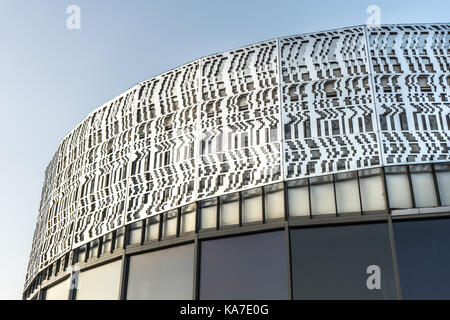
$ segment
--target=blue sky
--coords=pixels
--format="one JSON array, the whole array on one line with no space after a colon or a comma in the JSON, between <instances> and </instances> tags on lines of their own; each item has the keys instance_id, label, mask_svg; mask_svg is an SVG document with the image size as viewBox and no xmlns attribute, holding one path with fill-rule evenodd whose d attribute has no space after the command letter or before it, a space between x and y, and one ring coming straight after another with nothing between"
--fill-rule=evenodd
<instances>
[{"instance_id":1,"label":"blue sky","mask_svg":"<svg viewBox=\"0 0 450 320\"><path fill-rule=\"evenodd\" d=\"M381 8L381 23L450 22L450 4L448 0L373 1L357 0L337 1L229 0L225 1L205 0L176 1L144 0L125 1L53 0L28 1L20 0L0 0L0 113L2 121L0 127L0 214L2 230L0 234L0 299L20 299L23 285L40 198L45 169L62 138L92 110L139 82L177 66L203 56L280 36L365 24L367 19L366 8L373 4ZM81 30L70 30L66 27L67 7L73 3L81 8Z\"/></svg>"}]
</instances>

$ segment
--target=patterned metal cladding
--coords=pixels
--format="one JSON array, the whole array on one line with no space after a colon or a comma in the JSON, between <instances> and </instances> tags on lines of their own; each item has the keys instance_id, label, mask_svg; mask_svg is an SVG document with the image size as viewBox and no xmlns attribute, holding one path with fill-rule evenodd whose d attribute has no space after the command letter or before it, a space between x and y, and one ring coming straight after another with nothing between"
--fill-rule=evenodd
<instances>
[{"instance_id":1,"label":"patterned metal cladding","mask_svg":"<svg viewBox=\"0 0 450 320\"><path fill-rule=\"evenodd\" d=\"M25 286L46 266L74 248L124 225L195 201L285 180L386 165L449 161L450 133L450 24L429 24L425 25L395 25L372 29L362 26L281 38L202 58L140 83L94 111L64 138L46 171Z\"/></svg>"},{"instance_id":2,"label":"patterned metal cladding","mask_svg":"<svg viewBox=\"0 0 450 320\"><path fill-rule=\"evenodd\" d=\"M284 38L280 38L282 105L284 132L285 172L288 179L336 172L344 170L352 170L380 165L381 161L380 145L378 140L375 108L371 86L369 61L364 26L355 28Z\"/></svg>"},{"instance_id":3,"label":"patterned metal cladding","mask_svg":"<svg viewBox=\"0 0 450 320\"><path fill-rule=\"evenodd\" d=\"M450 123L449 113L450 109L450 34L450 25L413 25L383 26L380 30L368 30L369 53L371 61L371 68L379 125L379 136L382 147L383 163L388 164L437 161L449 159Z\"/></svg>"}]
</instances>

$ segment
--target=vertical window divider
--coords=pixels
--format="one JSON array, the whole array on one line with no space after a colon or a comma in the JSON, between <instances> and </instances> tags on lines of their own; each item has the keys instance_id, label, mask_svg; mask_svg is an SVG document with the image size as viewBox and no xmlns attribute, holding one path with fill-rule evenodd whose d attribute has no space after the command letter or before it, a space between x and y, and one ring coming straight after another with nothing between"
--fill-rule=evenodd
<instances>
[{"instance_id":1,"label":"vertical window divider","mask_svg":"<svg viewBox=\"0 0 450 320\"><path fill-rule=\"evenodd\" d=\"M128 241L126 237L127 237L126 226L125 229L122 231L124 232L123 237L122 249L125 249L127 244L128 244ZM131 225L128 225L130 230L131 233Z\"/></svg>"},{"instance_id":2,"label":"vertical window divider","mask_svg":"<svg viewBox=\"0 0 450 320\"><path fill-rule=\"evenodd\" d=\"M84 262L87 262L89 260L90 256L90 243L89 241L86 245L86 249Z\"/></svg>"},{"instance_id":3,"label":"vertical window divider","mask_svg":"<svg viewBox=\"0 0 450 320\"><path fill-rule=\"evenodd\" d=\"M67 269L70 256L70 253L68 253L65 255L64 264L63 270L65 271Z\"/></svg>"},{"instance_id":4,"label":"vertical window divider","mask_svg":"<svg viewBox=\"0 0 450 320\"><path fill-rule=\"evenodd\" d=\"M286 248L286 262L287 266L288 296L288 300L293 300L293 296L292 275L292 267L291 254L290 235L289 224L286 220L285 224L285 228Z\"/></svg>"},{"instance_id":5,"label":"vertical window divider","mask_svg":"<svg viewBox=\"0 0 450 320\"><path fill-rule=\"evenodd\" d=\"M216 210L216 230L219 230L220 222L220 207L221 205L220 198L219 196L215 199L217 199Z\"/></svg>"},{"instance_id":6,"label":"vertical window divider","mask_svg":"<svg viewBox=\"0 0 450 320\"><path fill-rule=\"evenodd\" d=\"M262 221L263 225L265 222L266 212L266 208L265 203L266 203L265 199L266 195L265 193L265 189L264 187L260 187L261 189L262 212Z\"/></svg>"},{"instance_id":7,"label":"vertical window divider","mask_svg":"<svg viewBox=\"0 0 450 320\"><path fill-rule=\"evenodd\" d=\"M412 208L416 208L415 199L413 189L411 177L410 170L410 166L408 165L406 166L407 172L407 174L409 186L410 197L411 195Z\"/></svg>"},{"instance_id":8,"label":"vertical window divider","mask_svg":"<svg viewBox=\"0 0 450 320\"><path fill-rule=\"evenodd\" d=\"M101 236L99 239L99 245L97 253L97 258L100 258L101 255L103 250L103 242L104 236Z\"/></svg>"},{"instance_id":9,"label":"vertical window divider","mask_svg":"<svg viewBox=\"0 0 450 320\"><path fill-rule=\"evenodd\" d=\"M239 205L239 227L243 226L242 225L242 193L241 190L238 194L239 198L238 197Z\"/></svg>"},{"instance_id":10,"label":"vertical window divider","mask_svg":"<svg viewBox=\"0 0 450 320\"><path fill-rule=\"evenodd\" d=\"M158 241L161 241L162 237L163 227L164 220L163 222L164 215L165 214L161 213L159 215L160 219L159 217L158 233Z\"/></svg>"},{"instance_id":11,"label":"vertical window divider","mask_svg":"<svg viewBox=\"0 0 450 320\"><path fill-rule=\"evenodd\" d=\"M114 247L115 249L116 241L117 232L115 229L112 233L111 247L110 252L111 253L115 250Z\"/></svg>"},{"instance_id":12,"label":"vertical window divider","mask_svg":"<svg viewBox=\"0 0 450 320\"><path fill-rule=\"evenodd\" d=\"M362 202L361 195L360 178L360 170L357 170L356 173L358 189L359 202L360 206L360 212L362 216L363 214Z\"/></svg>"},{"instance_id":13,"label":"vertical window divider","mask_svg":"<svg viewBox=\"0 0 450 320\"><path fill-rule=\"evenodd\" d=\"M118 295L118 299L121 300L126 300L127 290L128 279L129 267L129 256L124 253L121 260L122 261L120 279L120 287Z\"/></svg>"},{"instance_id":14,"label":"vertical window divider","mask_svg":"<svg viewBox=\"0 0 450 320\"><path fill-rule=\"evenodd\" d=\"M309 209L310 220L311 218L312 220L313 215L312 215L311 198L310 182L310 178L305 178L307 179L308 193Z\"/></svg>"},{"instance_id":15,"label":"vertical window divider","mask_svg":"<svg viewBox=\"0 0 450 320\"><path fill-rule=\"evenodd\" d=\"M437 201L437 205L439 206L442 206L439 190L436 174L435 169L435 164L431 164L432 173L434 186Z\"/></svg>"},{"instance_id":16,"label":"vertical window divider","mask_svg":"<svg viewBox=\"0 0 450 320\"><path fill-rule=\"evenodd\" d=\"M339 216L338 211L337 200L336 193L335 176L337 175L333 174L332 173L332 178L333 192L334 196L335 212L335 216L337 217Z\"/></svg>"},{"instance_id":17,"label":"vertical window divider","mask_svg":"<svg viewBox=\"0 0 450 320\"><path fill-rule=\"evenodd\" d=\"M180 233L181 219L181 207L177 208L177 216L176 237L179 237Z\"/></svg>"},{"instance_id":18,"label":"vertical window divider","mask_svg":"<svg viewBox=\"0 0 450 320\"><path fill-rule=\"evenodd\" d=\"M125 226L124 243L123 243L124 245L124 249L129 243L131 231L131 224Z\"/></svg>"},{"instance_id":19,"label":"vertical window divider","mask_svg":"<svg viewBox=\"0 0 450 320\"><path fill-rule=\"evenodd\" d=\"M201 203L202 202L198 201L196 203L196 209L195 226L195 234L198 234L200 228L201 220Z\"/></svg>"},{"instance_id":20,"label":"vertical window divider","mask_svg":"<svg viewBox=\"0 0 450 320\"><path fill-rule=\"evenodd\" d=\"M288 193L287 182L285 181L283 181L283 185L284 201L284 211L285 221L288 221L289 217L289 202Z\"/></svg>"},{"instance_id":21,"label":"vertical window divider","mask_svg":"<svg viewBox=\"0 0 450 320\"><path fill-rule=\"evenodd\" d=\"M385 196L385 202L388 213L391 214L391 210L389 200L389 196L387 191L386 176L385 167L382 167L382 175L383 185Z\"/></svg>"},{"instance_id":22,"label":"vertical window divider","mask_svg":"<svg viewBox=\"0 0 450 320\"><path fill-rule=\"evenodd\" d=\"M194 245L194 268L193 273L194 271L193 280L193 300L200 300L200 276L201 254L201 247L200 242L198 238L198 234L195 234Z\"/></svg>"},{"instance_id":23,"label":"vertical window divider","mask_svg":"<svg viewBox=\"0 0 450 320\"><path fill-rule=\"evenodd\" d=\"M147 219L143 219L142 222L141 231L141 235L140 244L142 245L144 242L145 244L146 230Z\"/></svg>"},{"instance_id":24,"label":"vertical window divider","mask_svg":"<svg viewBox=\"0 0 450 320\"><path fill-rule=\"evenodd\" d=\"M388 214L388 228L389 236L392 258L394 273L395 284L397 296L397 300L401 300L401 288L399 271L397 258L395 242L393 227L392 216Z\"/></svg>"},{"instance_id":25,"label":"vertical window divider","mask_svg":"<svg viewBox=\"0 0 450 320\"><path fill-rule=\"evenodd\" d=\"M71 263L70 264L71 266L75 264L76 263L77 249L75 249L71 251L70 254L71 255L69 259L70 259Z\"/></svg>"}]
</instances>

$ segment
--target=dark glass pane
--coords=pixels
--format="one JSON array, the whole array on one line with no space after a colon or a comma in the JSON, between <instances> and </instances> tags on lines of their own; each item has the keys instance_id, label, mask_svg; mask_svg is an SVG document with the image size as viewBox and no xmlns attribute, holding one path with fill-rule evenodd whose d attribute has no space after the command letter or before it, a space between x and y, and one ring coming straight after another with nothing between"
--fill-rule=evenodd
<instances>
[{"instance_id":1,"label":"dark glass pane","mask_svg":"<svg viewBox=\"0 0 450 320\"><path fill-rule=\"evenodd\" d=\"M200 299L284 299L288 298L285 235L283 231L267 233L205 241L201 243Z\"/></svg>"},{"instance_id":2,"label":"dark glass pane","mask_svg":"<svg viewBox=\"0 0 450 320\"><path fill-rule=\"evenodd\" d=\"M450 253L448 245L450 242L450 220L440 220L412 221L394 222L394 234L401 286L403 299L450 299Z\"/></svg>"},{"instance_id":3,"label":"dark glass pane","mask_svg":"<svg viewBox=\"0 0 450 320\"><path fill-rule=\"evenodd\" d=\"M387 224L367 224L363 225L341 226L314 228L308 228L291 230L291 251L293 295L294 299L396 299L396 294L392 258ZM371 271L379 266L379 272ZM379 274L379 286L375 283Z\"/></svg>"}]
</instances>

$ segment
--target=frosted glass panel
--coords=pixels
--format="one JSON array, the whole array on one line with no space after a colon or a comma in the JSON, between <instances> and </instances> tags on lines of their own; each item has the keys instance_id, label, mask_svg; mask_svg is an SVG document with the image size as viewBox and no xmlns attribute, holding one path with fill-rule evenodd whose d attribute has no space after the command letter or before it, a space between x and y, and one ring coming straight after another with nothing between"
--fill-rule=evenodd
<instances>
[{"instance_id":1,"label":"frosted glass panel","mask_svg":"<svg viewBox=\"0 0 450 320\"><path fill-rule=\"evenodd\" d=\"M127 243L132 244L137 244L141 242L142 230L142 222L135 222L137 223L133 223L130 225L129 242Z\"/></svg>"},{"instance_id":2,"label":"frosted glass panel","mask_svg":"<svg viewBox=\"0 0 450 320\"><path fill-rule=\"evenodd\" d=\"M284 197L283 184L281 183L279 184L273 185L265 187L265 218L267 220L281 218L283 218L285 214L284 211Z\"/></svg>"},{"instance_id":3,"label":"frosted glass panel","mask_svg":"<svg viewBox=\"0 0 450 320\"><path fill-rule=\"evenodd\" d=\"M325 177L311 178L310 181L311 203L312 211L312 215L319 214L335 214L335 203L333 185L331 176L323 176Z\"/></svg>"},{"instance_id":4,"label":"frosted glass panel","mask_svg":"<svg viewBox=\"0 0 450 320\"><path fill-rule=\"evenodd\" d=\"M115 250L122 249L124 245L124 240L125 228L123 227L116 231L116 235Z\"/></svg>"},{"instance_id":5,"label":"frosted glass panel","mask_svg":"<svg viewBox=\"0 0 450 320\"><path fill-rule=\"evenodd\" d=\"M356 172L352 172L348 173L337 174L335 177L336 181L335 183L337 204L338 208L337 209L338 213L357 213L361 211L360 204L358 184Z\"/></svg>"},{"instance_id":6,"label":"frosted glass panel","mask_svg":"<svg viewBox=\"0 0 450 320\"><path fill-rule=\"evenodd\" d=\"M386 167L386 182L389 201L390 206L392 209L411 208L412 206L409 184L408 178L406 172L406 167Z\"/></svg>"},{"instance_id":7,"label":"frosted glass panel","mask_svg":"<svg viewBox=\"0 0 450 320\"><path fill-rule=\"evenodd\" d=\"M196 211L196 207L195 203L190 205L182 207L181 212L181 220L180 231L181 233L185 233L195 231Z\"/></svg>"},{"instance_id":8,"label":"frosted glass panel","mask_svg":"<svg viewBox=\"0 0 450 320\"><path fill-rule=\"evenodd\" d=\"M165 237L172 236L176 235L177 229L177 216L178 212L177 210L174 210L164 213L163 235Z\"/></svg>"},{"instance_id":9,"label":"frosted glass panel","mask_svg":"<svg viewBox=\"0 0 450 320\"><path fill-rule=\"evenodd\" d=\"M160 250L138 255L131 256L130 260L127 295L127 299L131 300L136 299L145 299L149 300L166 299L192 299L193 289L194 261L194 245L190 244L172 248Z\"/></svg>"},{"instance_id":10,"label":"frosted glass panel","mask_svg":"<svg viewBox=\"0 0 450 320\"><path fill-rule=\"evenodd\" d=\"M217 210L216 202L215 200L213 201L204 201L202 202L201 213L201 228L203 229L212 228L216 228Z\"/></svg>"},{"instance_id":11,"label":"frosted glass panel","mask_svg":"<svg viewBox=\"0 0 450 320\"><path fill-rule=\"evenodd\" d=\"M78 286L76 296L76 300L117 300L119 296L120 278L122 260L118 260L80 273L79 275Z\"/></svg>"},{"instance_id":12,"label":"frosted glass panel","mask_svg":"<svg viewBox=\"0 0 450 320\"><path fill-rule=\"evenodd\" d=\"M450 165L435 165L436 175L439 191L441 203L441 205L450 205Z\"/></svg>"},{"instance_id":13,"label":"frosted glass panel","mask_svg":"<svg viewBox=\"0 0 450 320\"><path fill-rule=\"evenodd\" d=\"M239 197L237 193L232 195L228 195L220 197L220 225L222 226L239 224Z\"/></svg>"},{"instance_id":14,"label":"frosted glass panel","mask_svg":"<svg viewBox=\"0 0 450 320\"><path fill-rule=\"evenodd\" d=\"M424 207L437 206L437 198L435 193L435 189L433 177L431 170L431 166L427 165L421 165L417 166L410 166L411 177L411 181L413 188L415 203L416 207Z\"/></svg>"},{"instance_id":15,"label":"frosted glass panel","mask_svg":"<svg viewBox=\"0 0 450 320\"><path fill-rule=\"evenodd\" d=\"M289 212L289 216L309 216L309 200L308 187L308 183L307 179L302 179L304 180L300 180L292 181L288 182L288 190Z\"/></svg>"},{"instance_id":16,"label":"frosted glass panel","mask_svg":"<svg viewBox=\"0 0 450 320\"><path fill-rule=\"evenodd\" d=\"M93 240L90 244L90 246L89 259L94 258L96 258L98 256L99 240L95 239L97 240Z\"/></svg>"},{"instance_id":17,"label":"frosted glass panel","mask_svg":"<svg viewBox=\"0 0 450 320\"><path fill-rule=\"evenodd\" d=\"M85 245L83 246L78 248L77 251L77 262L85 262L86 260L86 247Z\"/></svg>"},{"instance_id":18,"label":"frosted glass panel","mask_svg":"<svg viewBox=\"0 0 450 320\"><path fill-rule=\"evenodd\" d=\"M47 289L46 292L45 299L48 300L68 300L69 296L70 286L70 278L67 278L67 279Z\"/></svg>"},{"instance_id":19,"label":"frosted glass panel","mask_svg":"<svg viewBox=\"0 0 450 320\"><path fill-rule=\"evenodd\" d=\"M146 228L146 241L155 240L159 239L158 238L159 232L159 223L160 217L161 216L158 215L148 218Z\"/></svg>"},{"instance_id":20,"label":"frosted glass panel","mask_svg":"<svg viewBox=\"0 0 450 320\"><path fill-rule=\"evenodd\" d=\"M243 223L258 221L262 221L262 204L261 189L257 188L259 189L255 189L243 192L243 214L242 220L243 218Z\"/></svg>"},{"instance_id":21,"label":"frosted glass panel","mask_svg":"<svg viewBox=\"0 0 450 320\"><path fill-rule=\"evenodd\" d=\"M103 239L103 242L102 255L105 254L111 253L112 245L112 233L108 233L110 234L105 235Z\"/></svg>"},{"instance_id":22,"label":"frosted glass panel","mask_svg":"<svg viewBox=\"0 0 450 320\"><path fill-rule=\"evenodd\" d=\"M362 208L363 212L377 211L386 209L385 193L383 181L380 169L370 169L366 170L359 171L360 181L360 188Z\"/></svg>"}]
</instances>

